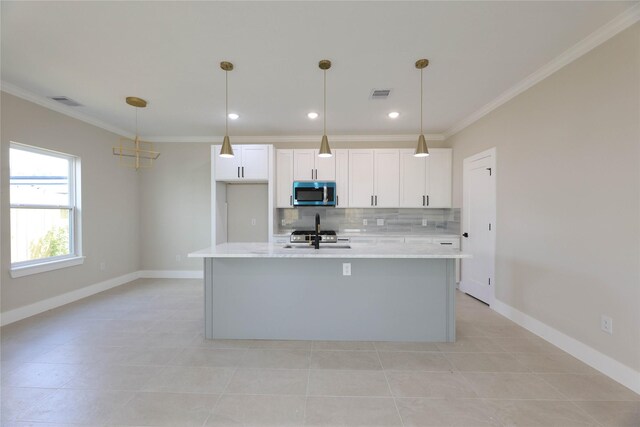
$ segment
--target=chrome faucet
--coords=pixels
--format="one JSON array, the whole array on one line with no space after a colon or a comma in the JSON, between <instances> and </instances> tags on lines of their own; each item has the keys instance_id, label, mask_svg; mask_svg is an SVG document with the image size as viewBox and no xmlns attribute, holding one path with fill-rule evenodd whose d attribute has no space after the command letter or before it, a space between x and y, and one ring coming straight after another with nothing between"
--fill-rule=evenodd
<instances>
[{"instance_id":1,"label":"chrome faucet","mask_svg":"<svg viewBox=\"0 0 640 427\"><path fill-rule=\"evenodd\" d=\"M320 247L320 217L319 213L316 213L315 218L315 238L314 245L315 249L319 249Z\"/></svg>"}]
</instances>

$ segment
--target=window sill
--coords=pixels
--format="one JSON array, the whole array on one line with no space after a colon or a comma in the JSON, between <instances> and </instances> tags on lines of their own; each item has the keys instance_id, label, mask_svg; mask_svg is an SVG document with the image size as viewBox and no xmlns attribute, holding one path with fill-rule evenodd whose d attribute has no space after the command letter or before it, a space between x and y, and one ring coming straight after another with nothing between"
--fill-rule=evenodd
<instances>
[{"instance_id":1,"label":"window sill","mask_svg":"<svg viewBox=\"0 0 640 427\"><path fill-rule=\"evenodd\" d=\"M85 258L83 255L71 258L67 258L60 260L45 262L27 266L13 267L10 270L10 274L12 278L17 278L21 277L45 272L64 268L83 264Z\"/></svg>"}]
</instances>

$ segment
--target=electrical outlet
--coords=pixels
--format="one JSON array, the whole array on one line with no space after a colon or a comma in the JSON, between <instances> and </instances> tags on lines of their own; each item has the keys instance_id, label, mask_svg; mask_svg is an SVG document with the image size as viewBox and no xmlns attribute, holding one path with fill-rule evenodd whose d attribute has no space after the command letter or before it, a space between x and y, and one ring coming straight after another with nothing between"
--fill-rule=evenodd
<instances>
[{"instance_id":1,"label":"electrical outlet","mask_svg":"<svg viewBox=\"0 0 640 427\"><path fill-rule=\"evenodd\" d=\"M175 257L175 258L177 262L181 262L181 255L179 254L178 253Z\"/></svg>"},{"instance_id":2,"label":"electrical outlet","mask_svg":"<svg viewBox=\"0 0 640 427\"><path fill-rule=\"evenodd\" d=\"M363 219L363 225L366 226L368 225L368 223L367 219Z\"/></svg>"},{"instance_id":3,"label":"electrical outlet","mask_svg":"<svg viewBox=\"0 0 640 427\"><path fill-rule=\"evenodd\" d=\"M251 220L251 225L254 226L256 225L256 220L257 219L253 218Z\"/></svg>"},{"instance_id":4,"label":"electrical outlet","mask_svg":"<svg viewBox=\"0 0 640 427\"><path fill-rule=\"evenodd\" d=\"M426 227L428 224L428 222L426 218L423 218L422 221L422 226Z\"/></svg>"},{"instance_id":5,"label":"electrical outlet","mask_svg":"<svg viewBox=\"0 0 640 427\"><path fill-rule=\"evenodd\" d=\"M602 315L601 318L601 330L609 334L613 334L613 331L612 318L608 317L609 316Z\"/></svg>"},{"instance_id":6,"label":"electrical outlet","mask_svg":"<svg viewBox=\"0 0 640 427\"><path fill-rule=\"evenodd\" d=\"M343 270L343 276L350 276L351 274L351 263L344 263L342 264Z\"/></svg>"},{"instance_id":7,"label":"electrical outlet","mask_svg":"<svg viewBox=\"0 0 640 427\"><path fill-rule=\"evenodd\" d=\"M384 219L377 219L377 226L384 226Z\"/></svg>"},{"instance_id":8,"label":"electrical outlet","mask_svg":"<svg viewBox=\"0 0 640 427\"><path fill-rule=\"evenodd\" d=\"M281 221L281 225L284 226L285 226L285 219L282 219Z\"/></svg>"},{"instance_id":9,"label":"electrical outlet","mask_svg":"<svg viewBox=\"0 0 640 427\"><path fill-rule=\"evenodd\" d=\"M105 261L101 261L99 265L100 270L102 271L106 270L106 263Z\"/></svg>"}]
</instances>

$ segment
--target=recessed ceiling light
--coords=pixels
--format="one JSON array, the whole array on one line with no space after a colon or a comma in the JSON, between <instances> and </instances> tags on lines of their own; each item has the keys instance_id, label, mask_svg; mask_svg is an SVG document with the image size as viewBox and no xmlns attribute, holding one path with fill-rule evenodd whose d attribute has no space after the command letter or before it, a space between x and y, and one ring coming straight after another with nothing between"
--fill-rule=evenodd
<instances>
[{"instance_id":1,"label":"recessed ceiling light","mask_svg":"<svg viewBox=\"0 0 640 427\"><path fill-rule=\"evenodd\" d=\"M239 115L235 113L229 113L228 116L229 119L234 120L238 119L239 117Z\"/></svg>"},{"instance_id":2,"label":"recessed ceiling light","mask_svg":"<svg viewBox=\"0 0 640 427\"><path fill-rule=\"evenodd\" d=\"M397 118L398 116L399 118L400 113L398 112L390 112L389 114L388 112L388 117L389 117L393 119Z\"/></svg>"},{"instance_id":3,"label":"recessed ceiling light","mask_svg":"<svg viewBox=\"0 0 640 427\"><path fill-rule=\"evenodd\" d=\"M312 119L316 119L318 117L318 113L314 112L311 112L307 114L308 118Z\"/></svg>"}]
</instances>

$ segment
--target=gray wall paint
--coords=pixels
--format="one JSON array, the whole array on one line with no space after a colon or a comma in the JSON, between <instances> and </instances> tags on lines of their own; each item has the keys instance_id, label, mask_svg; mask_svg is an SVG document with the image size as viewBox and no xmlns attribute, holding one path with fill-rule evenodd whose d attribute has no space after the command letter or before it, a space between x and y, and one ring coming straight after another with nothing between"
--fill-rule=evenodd
<instances>
[{"instance_id":1,"label":"gray wall paint","mask_svg":"<svg viewBox=\"0 0 640 427\"><path fill-rule=\"evenodd\" d=\"M636 370L640 370L640 168L640 24L636 24L538 84L448 140L454 151L454 206L461 207L462 163L464 158L491 147L497 147L497 222L496 295L498 299L619 361ZM599 324L601 313L613 317L614 335L601 332Z\"/></svg>"},{"instance_id":2,"label":"gray wall paint","mask_svg":"<svg viewBox=\"0 0 640 427\"><path fill-rule=\"evenodd\" d=\"M140 193L141 197L140 216L141 270L201 270L202 260L186 258L189 252L210 246L211 191L210 186L211 169L210 162L210 146L206 144L193 144L189 143L173 144L156 144L156 149L162 153L152 169L140 173Z\"/></svg>"},{"instance_id":3,"label":"gray wall paint","mask_svg":"<svg viewBox=\"0 0 640 427\"><path fill-rule=\"evenodd\" d=\"M2 127L0 136L2 153L1 222L1 303L0 308L2 312L30 304L131 272L139 270L138 216L139 210L138 178L135 170L118 167L118 160L111 153L111 147L118 142L119 136L109 132L5 93L1 91L0 101ZM12 279L9 274L10 261L9 184L9 146L10 140L80 156L82 164L83 253L86 257L83 265ZM102 272L99 267L101 261L106 262L106 269Z\"/></svg>"},{"instance_id":4,"label":"gray wall paint","mask_svg":"<svg viewBox=\"0 0 640 427\"><path fill-rule=\"evenodd\" d=\"M228 184L226 189L227 201L227 238L229 242L268 242L268 189L267 184ZM255 219L255 225L252 224L252 219Z\"/></svg>"}]
</instances>

